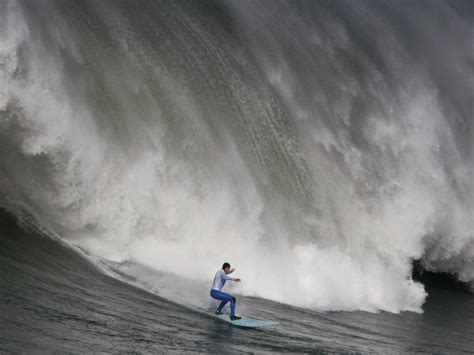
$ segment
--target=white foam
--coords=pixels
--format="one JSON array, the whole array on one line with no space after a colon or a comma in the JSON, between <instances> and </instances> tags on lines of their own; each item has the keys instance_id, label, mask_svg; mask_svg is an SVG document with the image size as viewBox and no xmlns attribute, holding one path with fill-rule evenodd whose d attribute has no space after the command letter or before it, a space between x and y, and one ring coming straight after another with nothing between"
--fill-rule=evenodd
<instances>
[{"instance_id":1,"label":"white foam","mask_svg":"<svg viewBox=\"0 0 474 355\"><path fill-rule=\"evenodd\" d=\"M414 84L414 89L401 98L401 105L396 108L387 96L380 99L387 105L386 116L367 116L361 129L378 155L371 155L350 139L352 99L360 88L353 78L344 84L344 95L332 102L323 95L316 99L317 107L338 105L328 121L337 120L341 128L335 131L317 115L297 102L296 89L297 81L290 63L281 58L282 67L269 68L268 79L286 100L290 115L295 114L296 135L301 141L301 151L294 151L294 143L281 147L285 159L304 160L307 166L308 189L315 201L309 212L287 197L285 188L275 183L268 170L279 171L293 165L282 163L277 155L262 156L265 147L257 145L264 129L245 128L260 150L249 156L247 142L225 121L215 121L212 130L191 89L174 80L166 71L156 70L177 113L171 117L157 109L159 97L140 101L140 114L133 111L136 92L151 93L131 64L120 87L109 86L121 100L117 111L125 110L123 117L109 117L96 107L91 107L85 89L80 87L71 95L67 74L58 70L66 59L57 52L48 52L28 28L20 9L8 10L9 30L1 46L0 57L8 61L1 78L0 106L4 112L8 103L15 99L22 115L1 117L15 122L20 129L12 128L11 134L17 136L23 160L11 167L11 177L18 176L17 186L33 203L29 205L47 226L98 257L121 263L129 261L169 275L178 275L179 284L168 287L176 279L165 277L153 282L154 273L141 274L139 269L127 270L163 296L186 302L193 302L178 295L207 290L214 273L224 261L230 261L243 281L233 291L299 306L323 310L420 311L426 295L422 286L410 279L412 260L430 253L427 259L432 267L454 272L467 281L474 279L472 268L473 244L472 201L456 197L450 174L444 170L442 150L457 168L455 178L469 186L470 168L465 168L434 92L428 82ZM25 77L15 78L12 73L19 64L16 55L24 42L29 47ZM271 122L270 103L258 102L253 109L241 109ZM284 135L276 124L269 124L268 141L279 143ZM32 168L32 176L19 176L36 158L45 158L49 164ZM114 66L101 65L103 80L111 80L117 73ZM350 46L346 32L339 30L340 46ZM171 120L180 125L176 138L166 122ZM82 57L72 45L71 58ZM249 105L247 97L235 104ZM118 134L108 126L120 126ZM234 92L245 95L245 87Z\"/></svg>"}]
</instances>

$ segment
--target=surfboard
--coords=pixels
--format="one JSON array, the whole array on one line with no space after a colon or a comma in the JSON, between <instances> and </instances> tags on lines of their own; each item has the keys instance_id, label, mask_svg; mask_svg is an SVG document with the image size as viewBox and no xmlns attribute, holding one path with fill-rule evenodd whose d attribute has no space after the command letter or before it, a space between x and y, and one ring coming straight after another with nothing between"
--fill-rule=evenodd
<instances>
[{"instance_id":1,"label":"surfboard","mask_svg":"<svg viewBox=\"0 0 474 355\"><path fill-rule=\"evenodd\" d=\"M220 320L228 323L234 326L240 327L243 328L266 328L275 326L279 323L272 321L259 319L248 317L242 317L241 319L237 320L231 321L229 315L227 314L224 314L220 315L214 315L216 318Z\"/></svg>"}]
</instances>

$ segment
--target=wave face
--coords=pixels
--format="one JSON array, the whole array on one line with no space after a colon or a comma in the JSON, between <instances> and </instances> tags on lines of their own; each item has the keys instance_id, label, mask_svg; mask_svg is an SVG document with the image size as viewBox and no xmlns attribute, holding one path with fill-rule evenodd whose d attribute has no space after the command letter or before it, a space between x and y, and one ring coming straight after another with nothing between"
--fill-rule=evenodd
<instances>
[{"instance_id":1,"label":"wave face","mask_svg":"<svg viewBox=\"0 0 474 355\"><path fill-rule=\"evenodd\" d=\"M212 2L124 1L2 1L0 8L0 205L14 213L27 212L41 226L98 257L119 263L129 261L194 280L207 281L223 261L230 260L244 280L238 292L294 305L324 310L420 311L426 295L423 286L410 278L413 260L420 259L427 270L454 274L462 281L474 283L474 166L473 95L474 89L473 22L469 1L424 1L393 4L389 1Z\"/></svg>"}]
</instances>

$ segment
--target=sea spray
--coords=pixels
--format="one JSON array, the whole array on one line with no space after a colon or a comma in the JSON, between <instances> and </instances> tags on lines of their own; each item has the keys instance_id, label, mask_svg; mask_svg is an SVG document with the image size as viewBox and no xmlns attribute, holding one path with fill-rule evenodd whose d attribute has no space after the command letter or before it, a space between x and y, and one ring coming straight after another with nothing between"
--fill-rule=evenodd
<instances>
[{"instance_id":1,"label":"sea spray","mask_svg":"<svg viewBox=\"0 0 474 355\"><path fill-rule=\"evenodd\" d=\"M1 196L21 204L47 228L99 258L116 263L138 278L141 266L200 283L193 288L200 291L222 261L232 261L244 281L237 291L289 304L325 310L420 311L426 294L422 285L410 280L412 260L422 258L427 268L454 273L467 282L472 281L473 230L472 219L473 197L472 120L466 96L452 97L445 88L457 85L472 93L472 83L458 73L469 73L468 35L473 29L449 2L409 14L406 3L393 13L388 3L333 4L305 2L291 5L274 1L258 11L250 11L238 2L196 4L148 2L135 6L127 2L10 2L2 4L1 81L0 141L2 145L0 187ZM419 20L437 34L436 19L441 12L458 24L446 30L451 35L439 35L457 54L444 63L418 52L411 41L416 37L427 51L436 49L416 25ZM179 290L171 276L166 296L185 302L194 302ZM437 73L454 62L459 64L457 71L441 79ZM412 34L403 32L405 22L412 26Z\"/></svg>"}]
</instances>

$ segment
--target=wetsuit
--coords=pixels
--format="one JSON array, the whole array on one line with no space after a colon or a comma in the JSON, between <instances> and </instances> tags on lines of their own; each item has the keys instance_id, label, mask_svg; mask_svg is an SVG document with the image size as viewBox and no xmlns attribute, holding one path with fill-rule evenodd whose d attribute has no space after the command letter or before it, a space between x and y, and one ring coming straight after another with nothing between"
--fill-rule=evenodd
<instances>
[{"instance_id":1,"label":"wetsuit","mask_svg":"<svg viewBox=\"0 0 474 355\"><path fill-rule=\"evenodd\" d=\"M230 306L231 312L230 316L231 318L235 316L235 312L236 298L229 294L221 291L224 285L227 280L233 280L235 279L225 274L224 270L220 269L216 274L214 278L213 285L210 294L212 298L222 301L218 308L218 311L221 312L224 306L230 301Z\"/></svg>"}]
</instances>

